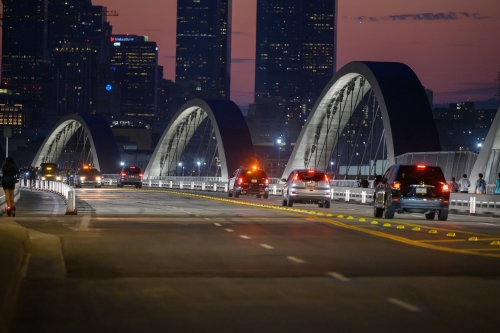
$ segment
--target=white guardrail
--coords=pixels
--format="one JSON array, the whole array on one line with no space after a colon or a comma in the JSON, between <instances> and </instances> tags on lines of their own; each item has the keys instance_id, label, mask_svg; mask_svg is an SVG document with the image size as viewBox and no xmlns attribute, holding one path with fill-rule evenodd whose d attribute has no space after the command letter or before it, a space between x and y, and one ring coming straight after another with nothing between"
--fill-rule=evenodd
<instances>
[{"instance_id":1,"label":"white guardrail","mask_svg":"<svg viewBox=\"0 0 500 333\"><path fill-rule=\"evenodd\" d=\"M156 178L144 179L142 183L142 187L201 191L222 192L228 192L228 182L222 182L219 177L203 178L189 177L154 177ZM451 193L450 198L450 211L473 214L485 214L489 215L500 216L500 194L485 194L479 195L472 193ZM348 203L363 204L371 204L373 197L373 188L347 187L357 185L357 181L331 181L331 199L335 201L340 201ZM75 193L73 187L61 182L45 181L38 180L30 184L29 180L21 180L21 187L29 188L33 185L33 189L50 191L61 195L67 203L67 210L66 214L77 214L75 202ZM282 186L278 183L279 179L273 179L269 187L269 195L278 196L282 196ZM109 186L117 186L118 175L112 175L106 174L102 181L102 185ZM0 197L0 207L5 210L5 196ZM487 193L493 192L490 184ZM19 190L17 194L19 197Z\"/></svg>"}]
</instances>

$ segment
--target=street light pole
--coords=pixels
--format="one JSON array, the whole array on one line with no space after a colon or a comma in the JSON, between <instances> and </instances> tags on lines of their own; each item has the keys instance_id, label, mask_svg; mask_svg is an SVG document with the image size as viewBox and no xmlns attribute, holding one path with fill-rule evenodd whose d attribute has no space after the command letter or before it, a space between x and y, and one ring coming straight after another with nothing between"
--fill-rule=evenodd
<instances>
[{"instance_id":1,"label":"street light pole","mask_svg":"<svg viewBox=\"0 0 500 333\"><path fill-rule=\"evenodd\" d=\"M281 170L280 163L280 159L281 143L282 143L281 139L279 139L277 140L278 146L278 177L282 176L280 174L280 168Z\"/></svg>"}]
</instances>

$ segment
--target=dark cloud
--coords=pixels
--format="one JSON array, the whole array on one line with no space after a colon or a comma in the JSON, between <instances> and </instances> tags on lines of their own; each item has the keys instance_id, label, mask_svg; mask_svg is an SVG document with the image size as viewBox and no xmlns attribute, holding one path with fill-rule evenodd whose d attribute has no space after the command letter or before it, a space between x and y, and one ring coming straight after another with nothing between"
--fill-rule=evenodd
<instances>
[{"instance_id":1,"label":"dark cloud","mask_svg":"<svg viewBox=\"0 0 500 333\"><path fill-rule=\"evenodd\" d=\"M442 12L440 13L434 13L428 12L424 13L402 14L393 15L378 17L373 17L363 16L353 17L352 19L362 22L369 21L373 22L382 21L435 21L439 20L444 21L450 21L462 19L472 19L476 20L489 19L493 17L487 16L477 13L462 12L456 13L451 11L447 13Z\"/></svg>"}]
</instances>

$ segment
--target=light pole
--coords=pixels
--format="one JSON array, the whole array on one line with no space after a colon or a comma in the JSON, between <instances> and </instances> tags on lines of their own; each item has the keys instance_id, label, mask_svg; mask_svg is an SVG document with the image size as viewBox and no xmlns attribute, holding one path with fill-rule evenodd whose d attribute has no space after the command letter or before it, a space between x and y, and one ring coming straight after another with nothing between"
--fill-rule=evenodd
<instances>
[{"instance_id":1,"label":"light pole","mask_svg":"<svg viewBox=\"0 0 500 333\"><path fill-rule=\"evenodd\" d=\"M281 146L282 140L280 139L277 140L278 146L278 177L280 177L280 171L281 167L280 166L280 156Z\"/></svg>"},{"instance_id":2,"label":"light pole","mask_svg":"<svg viewBox=\"0 0 500 333\"><path fill-rule=\"evenodd\" d=\"M182 177L181 171L183 170L182 164L183 166L182 162L179 162L178 164L179 168L180 166L179 173Z\"/></svg>"},{"instance_id":3,"label":"light pole","mask_svg":"<svg viewBox=\"0 0 500 333\"><path fill-rule=\"evenodd\" d=\"M331 168L330 171L332 173L333 166L334 162L332 160L330 163Z\"/></svg>"},{"instance_id":4,"label":"light pole","mask_svg":"<svg viewBox=\"0 0 500 333\"><path fill-rule=\"evenodd\" d=\"M198 173L199 173L198 177L202 176L201 175L201 169L200 168L201 162L198 161L197 163L198 167Z\"/></svg>"}]
</instances>

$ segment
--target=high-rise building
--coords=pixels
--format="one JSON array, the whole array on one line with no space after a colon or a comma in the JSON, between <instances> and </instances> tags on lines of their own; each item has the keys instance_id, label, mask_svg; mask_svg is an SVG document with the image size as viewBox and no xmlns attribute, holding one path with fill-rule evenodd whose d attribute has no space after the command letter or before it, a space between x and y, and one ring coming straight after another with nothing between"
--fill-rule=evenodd
<instances>
[{"instance_id":1,"label":"high-rise building","mask_svg":"<svg viewBox=\"0 0 500 333\"><path fill-rule=\"evenodd\" d=\"M119 89L120 102L119 111L119 115L115 115L122 121L126 120L142 122L144 124L149 124L154 120L157 115L157 101L159 80L158 57L158 50L156 42L148 41L148 36L126 35L112 35L111 40L112 46L111 71L112 80L113 84L109 86L109 89Z\"/></svg>"},{"instance_id":2,"label":"high-rise building","mask_svg":"<svg viewBox=\"0 0 500 333\"><path fill-rule=\"evenodd\" d=\"M255 77L255 91L256 101L260 98L281 98L286 101L302 101L313 104L335 72L336 36L336 22L337 0L326 1L322 0L257 0L256 64Z\"/></svg>"},{"instance_id":3,"label":"high-rise building","mask_svg":"<svg viewBox=\"0 0 500 333\"><path fill-rule=\"evenodd\" d=\"M109 82L110 43L111 27L107 21L107 8L100 6L92 6L91 0L51 0L49 4L49 32L48 43L51 54L52 66L51 76L54 82L51 94L51 100L55 101L56 114L60 116L72 113L99 113L104 115L109 112L106 106L106 101L103 94L105 87Z\"/></svg>"},{"instance_id":4,"label":"high-rise building","mask_svg":"<svg viewBox=\"0 0 500 333\"><path fill-rule=\"evenodd\" d=\"M3 0L2 45L2 84L13 92L12 101L29 109L42 109L47 107L47 101L44 97L44 90L47 86L47 75L50 58L47 46L48 20L48 0L32 0L28 1L10 0Z\"/></svg>"},{"instance_id":5,"label":"high-rise building","mask_svg":"<svg viewBox=\"0 0 500 333\"><path fill-rule=\"evenodd\" d=\"M230 99L230 72L231 18L232 0L177 0L176 61L176 83L187 87L194 86L198 96L208 98Z\"/></svg>"}]
</instances>

